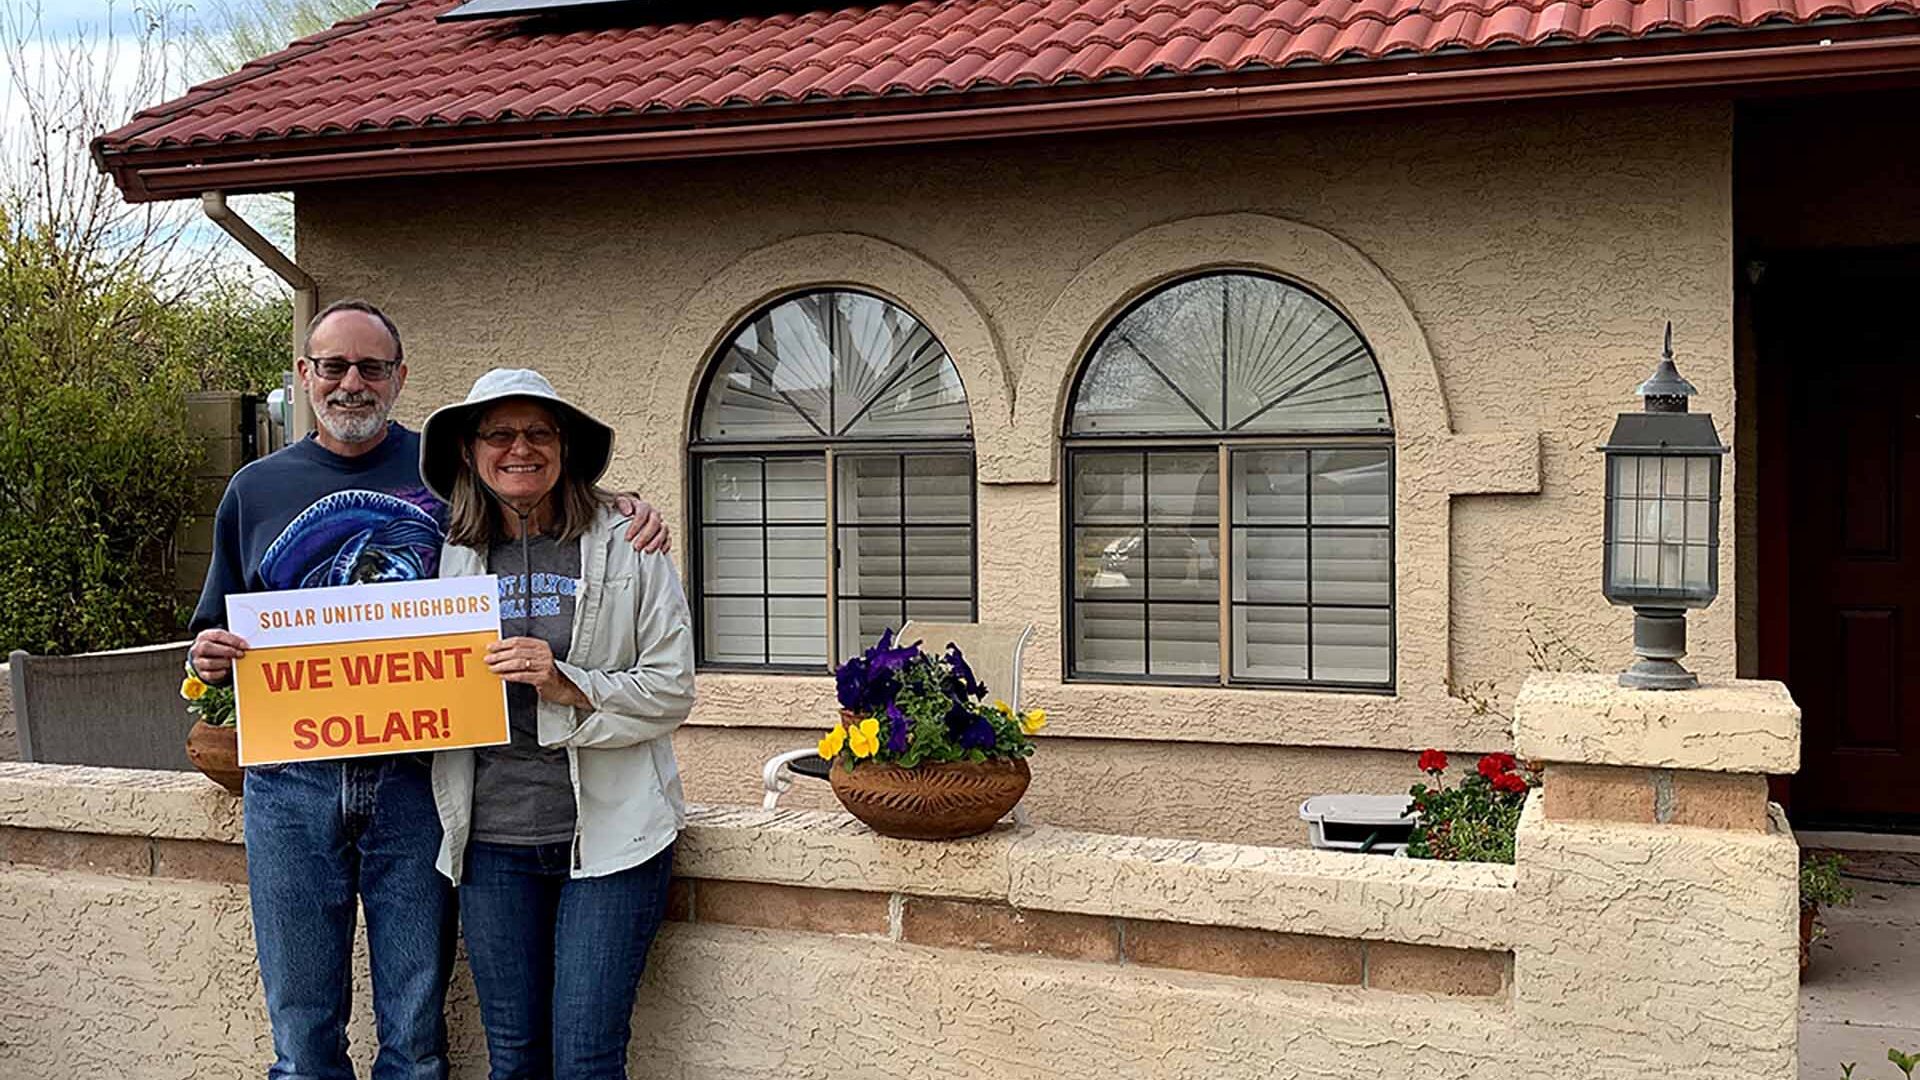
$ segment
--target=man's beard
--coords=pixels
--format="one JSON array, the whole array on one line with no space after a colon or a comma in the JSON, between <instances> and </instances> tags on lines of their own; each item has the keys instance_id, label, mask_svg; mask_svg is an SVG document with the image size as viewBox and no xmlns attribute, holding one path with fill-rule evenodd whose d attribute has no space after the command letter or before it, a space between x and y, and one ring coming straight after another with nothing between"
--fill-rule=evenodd
<instances>
[{"instance_id":1,"label":"man's beard","mask_svg":"<svg viewBox=\"0 0 1920 1080\"><path fill-rule=\"evenodd\" d=\"M316 409L316 420L334 439L347 444L359 444L371 440L385 428L392 404L384 401L370 391L351 392L335 390ZM335 405L370 404L371 410L351 412L336 410Z\"/></svg>"}]
</instances>

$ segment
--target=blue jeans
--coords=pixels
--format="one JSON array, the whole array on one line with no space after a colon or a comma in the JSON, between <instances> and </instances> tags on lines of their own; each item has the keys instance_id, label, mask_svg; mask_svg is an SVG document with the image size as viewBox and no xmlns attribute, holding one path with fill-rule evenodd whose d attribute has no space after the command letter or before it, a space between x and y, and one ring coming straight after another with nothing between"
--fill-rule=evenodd
<instances>
[{"instance_id":1,"label":"blue jeans","mask_svg":"<svg viewBox=\"0 0 1920 1080\"><path fill-rule=\"evenodd\" d=\"M448 1074L444 1004L453 951L455 910L448 881L434 868L441 835L427 763L411 755L338 762L299 763L248 770L245 777L244 827L254 931L276 1056L267 1076L280 1080L353 1080L346 1035L352 992L351 960L357 899L365 912L379 1050L372 1071L375 1080L444 1080Z\"/></svg>"},{"instance_id":2,"label":"blue jeans","mask_svg":"<svg viewBox=\"0 0 1920 1080\"><path fill-rule=\"evenodd\" d=\"M605 877L570 878L570 844L506 845L475 841L470 845L458 894L462 928L480 1002L493 1080L624 1080L632 1010L647 954L665 913L673 846L640 865Z\"/></svg>"}]
</instances>

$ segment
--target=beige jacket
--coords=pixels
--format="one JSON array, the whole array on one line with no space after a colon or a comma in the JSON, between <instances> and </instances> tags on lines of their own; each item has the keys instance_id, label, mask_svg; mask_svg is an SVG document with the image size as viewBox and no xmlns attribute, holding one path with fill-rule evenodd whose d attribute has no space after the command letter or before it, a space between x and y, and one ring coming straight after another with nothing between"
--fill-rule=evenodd
<instances>
[{"instance_id":1,"label":"beige jacket","mask_svg":"<svg viewBox=\"0 0 1920 1080\"><path fill-rule=\"evenodd\" d=\"M624 538L625 519L605 507L581 542L582 590L577 601L568 658L555 666L593 702L592 710L539 701L537 718L540 743L567 749L577 808L571 875L576 878L608 875L643 863L672 843L685 823L684 798L670 735L688 716L694 699L694 651L688 606L672 562L663 554L638 554ZM452 750L434 755L433 789L444 834L436 868L458 884L471 825L474 772L473 750ZM484 551L446 544L441 552L441 577L486 574Z\"/></svg>"}]
</instances>

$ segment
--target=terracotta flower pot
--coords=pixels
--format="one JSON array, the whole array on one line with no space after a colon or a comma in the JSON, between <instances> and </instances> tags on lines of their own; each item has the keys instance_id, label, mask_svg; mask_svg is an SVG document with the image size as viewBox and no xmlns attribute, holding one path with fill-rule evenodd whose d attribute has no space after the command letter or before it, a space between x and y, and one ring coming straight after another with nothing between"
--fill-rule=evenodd
<instances>
[{"instance_id":1,"label":"terracotta flower pot","mask_svg":"<svg viewBox=\"0 0 1920 1080\"><path fill-rule=\"evenodd\" d=\"M882 835L906 839L947 840L984 833L1016 806L1030 783L1030 770L1023 759L931 764L910 769L868 762L850 770L841 760L834 763L829 778L836 795L849 812Z\"/></svg>"},{"instance_id":2,"label":"terracotta flower pot","mask_svg":"<svg viewBox=\"0 0 1920 1080\"><path fill-rule=\"evenodd\" d=\"M189 733L186 743L186 752L191 763L204 774L236 796L241 795L243 790L243 771L237 761L237 733L234 727L213 727L197 719Z\"/></svg>"}]
</instances>

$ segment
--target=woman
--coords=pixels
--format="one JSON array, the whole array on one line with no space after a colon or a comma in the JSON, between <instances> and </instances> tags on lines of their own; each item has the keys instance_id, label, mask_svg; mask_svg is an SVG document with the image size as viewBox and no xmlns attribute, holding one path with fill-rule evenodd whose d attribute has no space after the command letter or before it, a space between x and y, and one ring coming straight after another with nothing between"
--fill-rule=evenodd
<instances>
[{"instance_id":1,"label":"woman","mask_svg":"<svg viewBox=\"0 0 1920 1080\"><path fill-rule=\"evenodd\" d=\"M480 1001L493 1080L623 1078L636 986L665 908L673 845L686 816L670 734L687 716L693 700L693 649L687 605L671 562L661 554L637 554L621 536L621 521L596 483L609 461L613 431L565 400L535 371L501 369L482 375L464 402L435 411L421 430L421 477L451 508L441 576L493 573L499 577L503 639L489 647L485 662L506 682L511 744L435 755L434 789L444 833L438 868L456 883L462 927Z\"/></svg>"}]
</instances>

